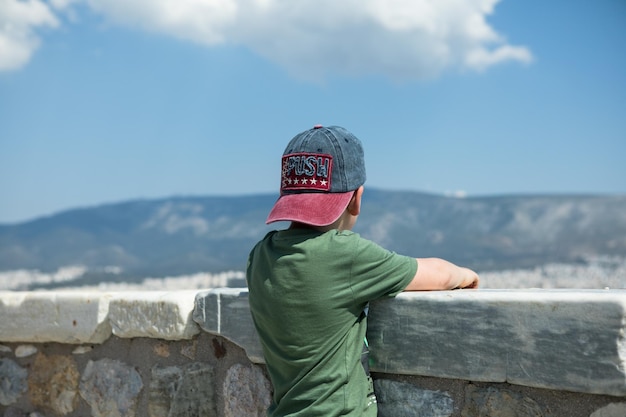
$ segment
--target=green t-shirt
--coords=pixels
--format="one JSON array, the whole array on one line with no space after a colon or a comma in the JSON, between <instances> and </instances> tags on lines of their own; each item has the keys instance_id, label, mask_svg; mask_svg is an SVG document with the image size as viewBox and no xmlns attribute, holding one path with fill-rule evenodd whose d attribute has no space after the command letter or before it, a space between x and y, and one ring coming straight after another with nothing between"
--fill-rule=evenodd
<instances>
[{"instance_id":1,"label":"green t-shirt","mask_svg":"<svg viewBox=\"0 0 626 417\"><path fill-rule=\"evenodd\" d=\"M248 259L247 276L251 313L261 341L268 370L274 389L274 401L268 412L270 417L287 416L377 416L375 400L371 405L371 383L361 363L361 357L367 325L364 309L369 301L384 297L393 297L403 290L415 275L417 264L415 259L393 253L352 232L335 230L324 233L308 229L290 229L270 233L253 248Z\"/></svg>"}]
</instances>

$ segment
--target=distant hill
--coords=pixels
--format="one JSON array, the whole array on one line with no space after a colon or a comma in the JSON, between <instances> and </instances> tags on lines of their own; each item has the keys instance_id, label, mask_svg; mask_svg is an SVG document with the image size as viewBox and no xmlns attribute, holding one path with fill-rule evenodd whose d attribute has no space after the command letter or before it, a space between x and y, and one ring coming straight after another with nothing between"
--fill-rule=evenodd
<instances>
[{"instance_id":1,"label":"distant hill","mask_svg":"<svg viewBox=\"0 0 626 417\"><path fill-rule=\"evenodd\" d=\"M15 225L0 225L0 270L33 269L48 271L69 265L84 265L94 272L112 266L122 270L117 279L124 280L134 277L190 274L200 271L213 272L244 269L247 255L253 244L272 228L284 228L285 224L266 226L263 221L277 196L269 194L233 197L178 197L150 200L140 200L73 210ZM560 195L457 198L422 193L366 189L362 212L355 231L399 253L421 257L438 256L481 270L506 269L539 265L554 262L574 263L590 255L626 255L626 196L572 196Z\"/></svg>"}]
</instances>

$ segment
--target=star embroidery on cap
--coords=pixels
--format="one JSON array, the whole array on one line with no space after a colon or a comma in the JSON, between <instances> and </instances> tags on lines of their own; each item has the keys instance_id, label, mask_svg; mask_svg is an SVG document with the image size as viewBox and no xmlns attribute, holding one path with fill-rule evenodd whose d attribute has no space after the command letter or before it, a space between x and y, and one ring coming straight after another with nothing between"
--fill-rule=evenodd
<instances>
[{"instance_id":1,"label":"star embroidery on cap","mask_svg":"<svg viewBox=\"0 0 626 417\"><path fill-rule=\"evenodd\" d=\"M317 179L313 178L310 180L312 185L317 185Z\"/></svg>"},{"instance_id":2,"label":"star embroidery on cap","mask_svg":"<svg viewBox=\"0 0 626 417\"><path fill-rule=\"evenodd\" d=\"M305 178L301 180L303 185L304 185L308 184L308 180Z\"/></svg>"},{"instance_id":3,"label":"star embroidery on cap","mask_svg":"<svg viewBox=\"0 0 626 417\"><path fill-rule=\"evenodd\" d=\"M297 185L299 182L299 181L297 178L293 180L293 183Z\"/></svg>"},{"instance_id":4,"label":"star embroidery on cap","mask_svg":"<svg viewBox=\"0 0 626 417\"><path fill-rule=\"evenodd\" d=\"M326 180L322 180L321 183L322 186L326 186L327 185L327 181Z\"/></svg>"}]
</instances>

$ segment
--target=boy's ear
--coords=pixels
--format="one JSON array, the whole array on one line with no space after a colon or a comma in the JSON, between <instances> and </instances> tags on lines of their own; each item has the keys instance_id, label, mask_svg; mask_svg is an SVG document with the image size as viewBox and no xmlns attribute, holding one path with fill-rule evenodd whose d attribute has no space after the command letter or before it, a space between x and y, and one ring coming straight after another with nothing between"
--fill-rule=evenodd
<instances>
[{"instance_id":1,"label":"boy's ear","mask_svg":"<svg viewBox=\"0 0 626 417\"><path fill-rule=\"evenodd\" d=\"M348 211L351 215L356 216L360 214L361 201L364 188L363 186L360 186L354 193L350 202L348 206Z\"/></svg>"}]
</instances>

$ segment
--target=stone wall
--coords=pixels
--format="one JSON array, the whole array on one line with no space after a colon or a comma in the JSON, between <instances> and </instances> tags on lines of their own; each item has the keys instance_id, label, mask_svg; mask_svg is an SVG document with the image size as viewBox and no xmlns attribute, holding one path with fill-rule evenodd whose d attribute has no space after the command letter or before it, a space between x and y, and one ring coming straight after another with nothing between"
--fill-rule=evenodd
<instances>
[{"instance_id":1,"label":"stone wall","mask_svg":"<svg viewBox=\"0 0 626 417\"><path fill-rule=\"evenodd\" d=\"M204 291L92 293L66 292L0 292L0 416L74 416L147 416L151 417L232 416L263 416L272 395L260 348L248 311L247 292L242 289L217 289ZM626 417L626 344L624 340L626 291L502 290L403 293L395 299L378 302L370 306L369 342L380 416L519 417L563 416L572 417Z\"/></svg>"}]
</instances>

